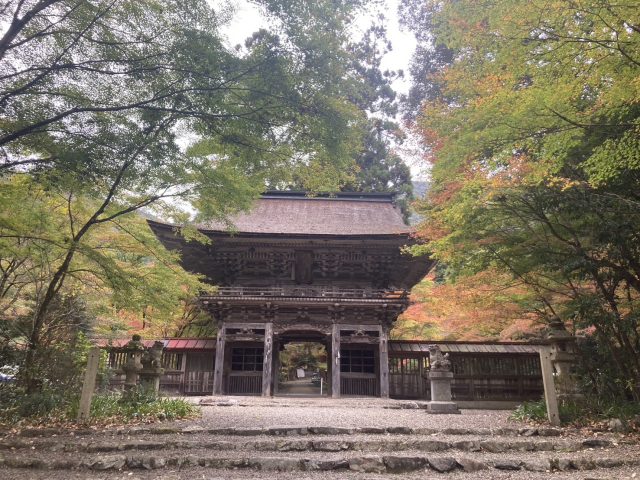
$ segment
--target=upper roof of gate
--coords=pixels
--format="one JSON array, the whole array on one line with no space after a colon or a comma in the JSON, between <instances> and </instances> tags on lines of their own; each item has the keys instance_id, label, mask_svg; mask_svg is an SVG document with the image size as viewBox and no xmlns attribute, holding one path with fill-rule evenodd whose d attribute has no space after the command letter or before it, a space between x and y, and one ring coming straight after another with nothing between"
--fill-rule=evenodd
<instances>
[{"instance_id":1,"label":"upper roof of gate","mask_svg":"<svg viewBox=\"0 0 640 480\"><path fill-rule=\"evenodd\" d=\"M213 221L205 222L198 225L198 229L204 232L228 232L262 234L327 235L408 235L412 229L404 223L401 211L394 203L393 194L363 193L351 193L323 194L311 197L302 192L280 191L270 191L262 195L247 212L242 212L230 218L228 223Z\"/></svg>"}]
</instances>

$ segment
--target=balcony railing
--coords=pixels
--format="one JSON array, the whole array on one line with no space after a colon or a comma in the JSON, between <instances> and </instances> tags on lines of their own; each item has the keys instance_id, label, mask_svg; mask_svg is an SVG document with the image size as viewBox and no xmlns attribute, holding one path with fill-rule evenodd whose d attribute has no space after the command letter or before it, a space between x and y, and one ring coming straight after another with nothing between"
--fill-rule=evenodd
<instances>
[{"instance_id":1,"label":"balcony railing","mask_svg":"<svg viewBox=\"0 0 640 480\"><path fill-rule=\"evenodd\" d=\"M214 294L201 297L204 298L239 297L299 297L303 298L307 297L346 298L355 299L359 298L372 299L385 299L394 300L407 298L408 294L405 290L389 290L364 288L364 289L341 288L329 286L307 287L294 286L272 287L246 287L234 286L232 287L219 287Z\"/></svg>"}]
</instances>

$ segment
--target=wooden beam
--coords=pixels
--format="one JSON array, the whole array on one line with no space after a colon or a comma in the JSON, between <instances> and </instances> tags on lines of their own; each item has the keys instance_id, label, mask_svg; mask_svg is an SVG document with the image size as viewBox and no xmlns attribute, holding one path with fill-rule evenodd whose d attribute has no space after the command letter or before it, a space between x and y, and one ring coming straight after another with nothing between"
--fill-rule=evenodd
<instances>
[{"instance_id":1,"label":"wooden beam","mask_svg":"<svg viewBox=\"0 0 640 480\"><path fill-rule=\"evenodd\" d=\"M251 322L253 323L232 322L234 323L225 322L225 324L226 328L249 329L264 329L266 324L267 323L259 323Z\"/></svg>"},{"instance_id":2,"label":"wooden beam","mask_svg":"<svg viewBox=\"0 0 640 480\"><path fill-rule=\"evenodd\" d=\"M332 398L340 398L340 326L333 323L332 328L331 368L332 377L331 380L331 394Z\"/></svg>"},{"instance_id":3,"label":"wooden beam","mask_svg":"<svg viewBox=\"0 0 640 480\"><path fill-rule=\"evenodd\" d=\"M356 330L373 331L382 332L382 327L378 324L339 324L338 326L340 330Z\"/></svg>"},{"instance_id":4,"label":"wooden beam","mask_svg":"<svg viewBox=\"0 0 640 480\"><path fill-rule=\"evenodd\" d=\"M273 350L273 322L265 323L264 349L263 362L262 391L262 396L272 396Z\"/></svg>"},{"instance_id":5,"label":"wooden beam","mask_svg":"<svg viewBox=\"0 0 640 480\"><path fill-rule=\"evenodd\" d=\"M379 368L380 396L383 398L389 398L389 368L388 345L387 333L384 330L380 332L379 353L379 360L380 364Z\"/></svg>"},{"instance_id":6,"label":"wooden beam","mask_svg":"<svg viewBox=\"0 0 640 480\"><path fill-rule=\"evenodd\" d=\"M551 348L548 346L541 346L539 351L545 398L548 420L553 425L560 425L560 420L556 389L553 374L553 365L551 359Z\"/></svg>"},{"instance_id":7,"label":"wooden beam","mask_svg":"<svg viewBox=\"0 0 640 480\"><path fill-rule=\"evenodd\" d=\"M217 337L215 362L214 371L214 378L213 395L220 395L224 394L223 387L224 363L226 327L223 323L219 329Z\"/></svg>"}]
</instances>

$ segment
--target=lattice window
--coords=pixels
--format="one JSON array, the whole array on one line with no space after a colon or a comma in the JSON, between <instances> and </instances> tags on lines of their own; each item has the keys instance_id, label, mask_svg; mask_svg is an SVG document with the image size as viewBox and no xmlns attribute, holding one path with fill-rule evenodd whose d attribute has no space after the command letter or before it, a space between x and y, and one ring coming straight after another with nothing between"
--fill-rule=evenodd
<instances>
[{"instance_id":1,"label":"lattice window","mask_svg":"<svg viewBox=\"0 0 640 480\"><path fill-rule=\"evenodd\" d=\"M373 350L351 349L341 349L340 371L343 373L375 373L375 356Z\"/></svg>"},{"instance_id":2,"label":"lattice window","mask_svg":"<svg viewBox=\"0 0 640 480\"><path fill-rule=\"evenodd\" d=\"M261 347L252 348L246 347L237 347L232 349L232 371L250 371L257 372L263 370L263 353L264 349Z\"/></svg>"}]
</instances>

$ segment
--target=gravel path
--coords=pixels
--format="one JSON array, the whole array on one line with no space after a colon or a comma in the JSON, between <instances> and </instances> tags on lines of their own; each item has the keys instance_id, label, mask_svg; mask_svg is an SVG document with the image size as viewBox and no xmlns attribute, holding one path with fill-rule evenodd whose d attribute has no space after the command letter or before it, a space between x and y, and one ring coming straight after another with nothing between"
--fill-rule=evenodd
<instances>
[{"instance_id":1,"label":"gravel path","mask_svg":"<svg viewBox=\"0 0 640 480\"><path fill-rule=\"evenodd\" d=\"M402 426L417 428L485 428L522 427L521 423L509 420L510 411L490 410L462 410L462 415L430 415L423 410L412 408L399 408L403 406L417 406L417 402L406 402L393 400L349 398L344 399L296 398L278 398L272 399L257 397L205 397L197 400L225 406L207 406L202 408L202 418L194 422L202 426L237 427L306 426L377 427Z\"/></svg>"}]
</instances>

